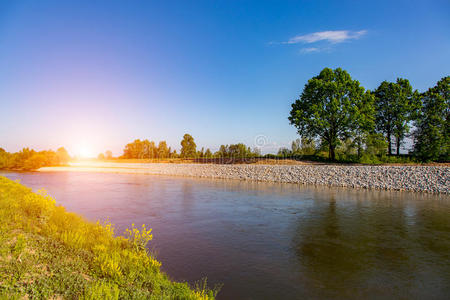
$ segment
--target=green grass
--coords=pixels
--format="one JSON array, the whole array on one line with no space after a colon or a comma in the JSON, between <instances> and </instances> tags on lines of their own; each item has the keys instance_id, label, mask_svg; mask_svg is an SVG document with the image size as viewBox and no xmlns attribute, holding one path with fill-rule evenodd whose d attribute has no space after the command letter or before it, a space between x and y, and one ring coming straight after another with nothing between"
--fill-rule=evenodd
<instances>
[{"instance_id":1,"label":"green grass","mask_svg":"<svg viewBox=\"0 0 450 300\"><path fill-rule=\"evenodd\" d=\"M143 227L139 229L133 227L122 236L116 237L112 224L89 223L80 216L65 211L63 207L55 205L54 201L42 191L35 193L19 183L0 176L0 298L15 299L29 298L44 299L54 298L73 299L214 299L217 291L206 288L206 282L193 288L186 283L172 282L160 269L161 264L147 252L146 245L152 238L151 231Z\"/></svg>"}]
</instances>

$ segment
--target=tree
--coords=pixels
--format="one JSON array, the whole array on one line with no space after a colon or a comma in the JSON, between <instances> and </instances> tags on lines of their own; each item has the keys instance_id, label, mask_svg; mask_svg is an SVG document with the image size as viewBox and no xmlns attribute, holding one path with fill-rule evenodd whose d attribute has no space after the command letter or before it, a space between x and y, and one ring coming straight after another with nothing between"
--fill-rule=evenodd
<instances>
[{"instance_id":1,"label":"tree","mask_svg":"<svg viewBox=\"0 0 450 300\"><path fill-rule=\"evenodd\" d=\"M304 137L301 138L301 143L300 154L305 155L314 155L316 151L316 145L314 139L311 139Z\"/></svg>"},{"instance_id":2,"label":"tree","mask_svg":"<svg viewBox=\"0 0 450 300\"><path fill-rule=\"evenodd\" d=\"M254 157L260 155L257 151L252 151L251 148L242 143L237 143L239 144L221 145L218 150L215 154L215 156L225 158L235 158Z\"/></svg>"},{"instance_id":3,"label":"tree","mask_svg":"<svg viewBox=\"0 0 450 300\"><path fill-rule=\"evenodd\" d=\"M102 153L100 153L97 158L99 160L104 160L105 159L105 155Z\"/></svg>"},{"instance_id":4,"label":"tree","mask_svg":"<svg viewBox=\"0 0 450 300\"><path fill-rule=\"evenodd\" d=\"M301 148L301 139L297 138L296 140L292 141L291 148L291 153L295 155L296 154L300 154Z\"/></svg>"},{"instance_id":5,"label":"tree","mask_svg":"<svg viewBox=\"0 0 450 300\"><path fill-rule=\"evenodd\" d=\"M435 86L429 89L421 95L422 106L419 113L416 123L417 130L414 133L415 140L414 151L418 156L424 160L435 160L441 158L448 161L450 154L450 75L439 80Z\"/></svg>"},{"instance_id":6,"label":"tree","mask_svg":"<svg viewBox=\"0 0 450 300\"><path fill-rule=\"evenodd\" d=\"M367 137L365 142L366 146L365 153L371 156L382 156L386 154L386 150L388 146L386 140L382 134L378 134L374 133L376 134L369 134Z\"/></svg>"},{"instance_id":7,"label":"tree","mask_svg":"<svg viewBox=\"0 0 450 300\"><path fill-rule=\"evenodd\" d=\"M320 137L327 145L330 159L335 160L335 149L341 139L349 137L351 132L358 128L362 118L363 106L370 105L370 101L365 101L365 97L370 97L370 93L366 92L364 88L360 85L358 81L352 79L348 73L340 68L334 70L326 68L321 71L319 75L310 79L304 88L300 98L293 103L289 118L290 123L298 129L298 133L303 137L312 138Z\"/></svg>"},{"instance_id":8,"label":"tree","mask_svg":"<svg viewBox=\"0 0 450 300\"><path fill-rule=\"evenodd\" d=\"M32 149L26 148L23 149L19 152L13 153L9 153L5 151L0 151L0 169L21 170L34 170L46 166L51 166L60 165L66 163L63 159L66 154L68 157L67 151L61 147L56 152L51 150L47 150L38 152Z\"/></svg>"},{"instance_id":9,"label":"tree","mask_svg":"<svg viewBox=\"0 0 450 300\"><path fill-rule=\"evenodd\" d=\"M112 159L113 157L112 152L109 150L108 149L105 153L106 160L107 159Z\"/></svg>"},{"instance_id":10,"label":"tree","mask_svg":"<svg viewBox=\"0 0 450 300\"><path fill-rule=\"evenodd\" d=\"M180 144L181 144L182 148L181 147L181 152L180 154L182 158L194 158L196 155L196 145L194 141L194 138L189 134L185 134L183 137L183 139Z\"/></svg>"},{"instance_id":11,"label":"tree","mask_svg":"<svg viewBox=\"0 0 450 300\"><path fill-rule=\"evenodd\" d=\"M210 149L208 147L205 152L204 157L209 158L213 157L212 156L212 153Z\"/></svg>"},{"instance_id":12,"label":"tree","mask_svg":"<svg viewBox=\"0 0 450 300\"><path fill-rule=\"evenodd\" d=\"M280 147L282 148L279 148L277 155L285 157L290 155L292 154L291 150L285 147Z\"/></svg>"},{"instance_id":13,"label":"tree","mask_svg":"<svg viewBox=\"0 0 450 300\"><path fill-rule=\"evenodd\" d=\"M35 170L47 165L46 162L46 158L44 154L40 153L34 153L31 157L27 158L23 163L22 168L24 170Z\"/></svg>"},{"instance_id":14,"label":"tree","mask_svg":"<svg viewBox=\"0 0 450 300\"><path fill-rule=\"evenodd\" d=\"M142 158L144 157L139 157L143 155L143 147L142 143L140 139L137 139L131 143L127 144L125 147L123 157L126 158Z\"/></svg>"},{"instance_id":15,"label":"tree","mask_svg":"<svg viewBox=\"0 0 450 300\"><path fill-rule=\"evenodd\" d=\"M201 158L205 157L204 156L205 150L204 152L204 148L203 146L199 152L198 150L197 156Z\"/></svg>"},{"instance_id":16,"label":"tree","mask_svg":"<svg viewBox=\"0 0 450 300\"><path fill-rule=\"evenodd\" d=\"M160 141L158 145L158 157L161 158L165 158L169 157L169 147L168 149L166 141Z\"/></svg>"},{"instance_id":17,"label":"tree","mask_svg":"<svg viewBox=\"0 0 450 300\"><path fill-rule=\"evenodd\" d=\"M69 162L70 158L70 156L67 151L64 147L59 147L61 148L58 148L56 153L58 158L59 164L67 164Z\"/></svg>"},{"instance_id":18,"label":"tree","mask_svg":"<svg viewBox=\"0 0 450 300\"><path fill-rule=\"evenodd\" d=\"M377 130L385 135L388 143L388 154L392 155L392 139L394 136L396 143L396 152L398 156L400 153L400 147L403 140L409 131L409 123L414 116L414 112L417 108L417 93L413 92L410 84L407 79L398 78L395 83L383 81L378 88L374 91L375 99L376 125Z\"/></svg>"},{"instance_id":19,"label":"tree","mask_svg":"<svg viewBox=\"0 0 450 300\"><path fill-rule=\"evenodd\" d=\"M132 158L143 159L154 158L156 157L158 152L154 142L146 139L147 140L142 141L138 139L130 143L125 146L124 153L122 157L125 158Z\"/></svg>"}]
</instances>

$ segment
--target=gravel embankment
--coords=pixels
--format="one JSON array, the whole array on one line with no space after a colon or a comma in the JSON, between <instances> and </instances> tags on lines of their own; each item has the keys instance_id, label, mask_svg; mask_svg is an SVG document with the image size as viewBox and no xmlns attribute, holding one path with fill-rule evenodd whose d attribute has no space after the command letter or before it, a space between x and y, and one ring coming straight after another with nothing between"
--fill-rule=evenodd
<instances>
[{"instance_id":1,"label":"gravel embankment","mask_svg":"<svg viewBox=\"0 0 450 300\"><path fill-rule=\"evenodd\" d=\"M207 178L249 180L274 182L334 186L342 187L422 192L450 194L450 167L442 166L349 166L327 165L223 165L154 163L148 164L108 163L97 163L89 165L75 164L69 167L43 168L39 171L83 171L117 173L124 173L170 175Z\"/></svg>"}]
</instances>

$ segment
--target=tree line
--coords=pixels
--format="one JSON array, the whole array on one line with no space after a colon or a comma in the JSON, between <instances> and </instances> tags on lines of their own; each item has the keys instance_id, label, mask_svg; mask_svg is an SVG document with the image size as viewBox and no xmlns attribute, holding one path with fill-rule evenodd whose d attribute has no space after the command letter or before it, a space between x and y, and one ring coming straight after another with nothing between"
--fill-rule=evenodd
<instances>
[{"instance_id":1,"label":"tree line","mask_svg":"<svg viewBox=\"0 0 450 300\"><path fill-rule=\"evenodd\" d=\"M155 142L147 140L148 139L142 140L138 139L126 145L123 151L123 155L119 158L132 159L155 159L178 158L222 158L245 157L255 157L261 155L257 149L252 150L244 144L242 143L226 145L220 145L219 150L214 153L208 148L207 149L201 148L201 150L197 150L197 146L193 137L189 134L185 134L180 142L181 148L180 153L168 147L166 141L160 141L157 147Z\"/></svg>"},{"instance_id":2,"label":"tree line","mask_svg":"<svg viewBox=\"0 0 450 300\"><path fill-rule=\"evenodd\" d=\"M400 155L400 148L408 136L413 142L413 147L410 154L423 161L435 160L444 161L449 161L450 137L450 76L444 77L433 87L422 93L414 90L407 79L399 78L394 82L383 81L374 91L367 90L356 80L352 79L348 72L339 68L333 70L325 67L318 76L310 79L305 86L301 95L292 105L292 109L288 118L291 124L297 128L299 135L303 138L293 142L291 149L281 148L278 155L296 154L307 149L311 154L327 150L329 159L336 160L336 150L340 156L351 157L356 160L376 161L386 156Z\"/></svg>"},{"instance_id":3,"label":"tree line","mask_svg":"<svg viewBox=\"0 0 450 300\"><path fill-rule=\"evenodd\" d=\"M32 149L27 148L23 148L20 152L10 153L1 148L0 149L0 169L15 170L33 170L38 169L42 167L49 166L54 166L63 165L67 164L70 159L69 155L65 148L59 147L56 152L51 150L40 151L36 151Z\"/></svg>"}]
</instances>

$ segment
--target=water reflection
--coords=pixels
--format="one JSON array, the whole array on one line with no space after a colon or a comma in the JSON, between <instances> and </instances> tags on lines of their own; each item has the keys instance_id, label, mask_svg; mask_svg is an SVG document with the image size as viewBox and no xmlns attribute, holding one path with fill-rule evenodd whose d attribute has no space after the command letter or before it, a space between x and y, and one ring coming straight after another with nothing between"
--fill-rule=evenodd
<instances>
[{"instance_id":1,"label":"water reflection","mask_svg":"<svg viewBox=\"0 0 450 300\"><path fill-rule=\"evenodd\" d=\"M206 276L211 284L220 283L224 284L218 299L358 299L362 298L445 299L450 293L450 197L409 193L354 190L267 183L124 174L69 173L11 173L2 173L13 179L21 179L23 183L36 189L44 187L61 204L93 221L109 217L119 233L134 223L139 227L143 222L153 229L154 239L151 243L151 248L162 262L164 271L177 280L194 282Z\"/></svg>"},{"instance_id":2,"label":"water reflection","mask_svg":"<svg viewBox=\"0 0 450 300\"><path fill-rule=\"evenodd\" d=\"M302 275L301 279L307 281L313 296L320 298L347 298L360 299L364 297L386 298L425 299L442 298L448 295L450 279L450 238L449 211L433 203L419 203L404 199L414 195L397 193L394 201L390 193L385 194L368 192L371 202L358 200L352 203L350 193L332 194L327 202L317 201L306 217L303 216L297 220L297 230L293 240Z\"/></svg>"}]
</instances>

